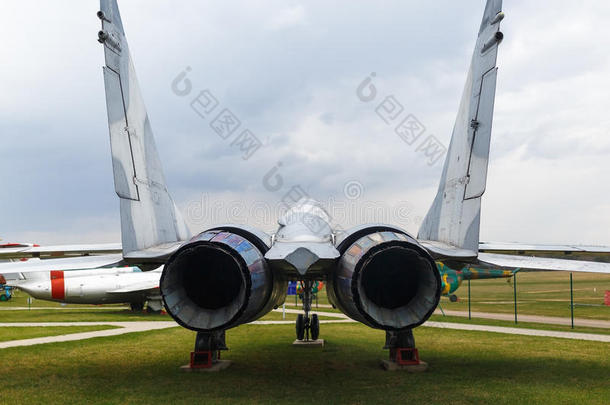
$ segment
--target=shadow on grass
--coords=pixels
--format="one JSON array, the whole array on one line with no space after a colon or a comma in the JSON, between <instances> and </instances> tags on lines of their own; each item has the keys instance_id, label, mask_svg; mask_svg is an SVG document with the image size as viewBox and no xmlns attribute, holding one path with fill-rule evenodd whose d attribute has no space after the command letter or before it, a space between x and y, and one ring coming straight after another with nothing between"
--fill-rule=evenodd
<instances>
[{"instance_id":1,"label":"shadow on grass","mask_svg":"<svg viewBox=\"0 0 610 405\"><path fill-rule=\"evenodd\" d=\"M324 325L323 336L328 342L323 349L292 347L294 327L247 325L227 332L227 342L231 350L222 355L235 363L224 372L194 374L180 372L179 366L186 363L196 335L180 328L82 341L2 351L11 381L8 392L36 402L61 399L92 403L146 403L164 401L175 403L223 403L229 401L256 403L395 403L407 401L429 403L469 403L476 401L503 403L574 402L603 403L610 393L607 382L610 363L607 346L599 343L571 341L558 343L556 339L524 337L513 338L489 333L439 330L424 330L416 335L422 357L430 364L430 370L422 374L391 373L381 370L377 361L388 356L382 349L383 333L358 325Z\"/></svg>"}]
</instances>

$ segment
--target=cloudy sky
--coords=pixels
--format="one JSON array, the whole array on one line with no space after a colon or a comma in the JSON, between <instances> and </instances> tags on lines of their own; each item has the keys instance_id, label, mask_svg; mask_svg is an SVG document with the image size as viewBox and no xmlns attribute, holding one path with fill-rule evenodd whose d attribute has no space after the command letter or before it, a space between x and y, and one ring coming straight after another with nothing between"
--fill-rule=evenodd
<instances>
[{"instance_id":1,"label":"cloudy sky","mask_svg":"<svg viewBox=\"0 0 610 405\"><path fill-rule=\"evenodd\" d=\"M415 233L435 194L443 163L431 165L416 145L406 145L374 111L379 100L392 95L426 127L426 132L447 146L484 6L484 0L440 1L277 1L229 2L195 1L174 2L120 1L123 20L170 190L194 232L227 220L274 229L273 210L294 185L328 205L334 220L345 227L365 221L393 222ZM499 75L488 184L482 209L482 240L551 243L610 244L610 190L608 186L610 146L610 4L604 1L505 0L504 40L498 57ZM0 85L0 171L3 181L0 202L0 235L4 240L55 243L120 241L118 203L113 187L102 73L103 51L96 41L98 1L92 1L2 2ZM203 119L188 106L191 98L176 96L170 84L187 66L194 93L207 89L265 144L247 161L236 147L210 130L210 118ZM355 97L358 85L373 72L378 98L368 104ZM278 164L284 186L275 192L264 187L264 176Z\"/></svg>"}]
</instances>

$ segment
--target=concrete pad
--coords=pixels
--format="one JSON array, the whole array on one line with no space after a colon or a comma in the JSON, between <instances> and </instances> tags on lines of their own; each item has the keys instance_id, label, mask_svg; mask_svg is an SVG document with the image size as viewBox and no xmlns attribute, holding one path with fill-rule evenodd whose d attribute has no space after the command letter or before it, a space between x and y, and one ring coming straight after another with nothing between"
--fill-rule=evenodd
<instances>
[{"instance_id":1,"label":"concrete pad","mask_svg":"<svg viewBox=\"0 0 610 405\"><path fill-rule=\"evenodd\" d=\"M293 342L293 346L302 347L323 347L324 345L324 339L318 339L316 340L307 340L309 341L301 340L296 340Z\"/></svg>"},{"instance_id":2,"label":"concrete pad","mask_svg":"<svg viewBox=\"0 0 610 405\"><path fill-rule=\"evenodd\" d=\"M416 365L400 365L393 361L389 360L380 360L381 366L387 371L403 371L413 373L425 372L428 368L428 364L426 362L420 361L420 364Z\"/></svg>"},{"instance_id":3,"label":"concrete pad","mask_svg":"<svg viewBox=\"0 0 610 405\"><path fill-rule=\"evenodd\" d=\"M212 364L211 368L191 368L189 364L180 367L181 370L185 372L193 372L197 373L202 372L204 373L209 372L217 372L226 369L231 365L232 361L230 360L219 360Z\"/></svg>"}]
</instances>

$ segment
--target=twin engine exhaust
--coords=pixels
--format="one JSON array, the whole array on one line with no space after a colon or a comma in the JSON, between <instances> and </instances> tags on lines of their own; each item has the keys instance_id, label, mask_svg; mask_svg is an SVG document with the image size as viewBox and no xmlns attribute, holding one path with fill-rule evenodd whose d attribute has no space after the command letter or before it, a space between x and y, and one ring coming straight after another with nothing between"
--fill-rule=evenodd
<instances>
[{"instance_id":1,"label":"twin engine exhaust","mask_svg":"<svg viewBox=\"0 0 610 405\"><path fill-rule=\"evenodd\" d=\"M220 230L211 230L198 235L173 254L166 264L160 283L162 296L169 314L182 326L197 331L213 331L224 330L258 319L285 301L288 281L270 268L264 257L268 247L253 235L241 234ZM331 303L353 319L378 329L397 331L413 328L425 322L437 307L441 292L441 279L434 261L425 249L413 238L397 230L372 228L362 230L348 237L337 247L342 255L327 271L328 296Z\"/></svg>"}]
</instances>

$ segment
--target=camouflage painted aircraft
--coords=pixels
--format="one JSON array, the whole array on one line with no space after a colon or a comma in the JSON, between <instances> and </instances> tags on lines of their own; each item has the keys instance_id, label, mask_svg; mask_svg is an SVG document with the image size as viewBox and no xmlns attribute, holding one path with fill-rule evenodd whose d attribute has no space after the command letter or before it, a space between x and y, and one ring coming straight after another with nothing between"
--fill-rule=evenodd
<instances>
[{"instance_id":1,"label":"camouflage painted aircraft","mask_svg":"<svg viewBox=\"0 0 610 405\"><path fill-rule=\"evenodd\" d=\"M386 347L394 354L414 348L413 329L425 322L435 310L442 294L450 294L464 278L510 276L505 270L530 269L609 272L610 264L479 252L481 199L485 192L497 74L496 63L498 48L504 37L499 26L504 17L501 0L487 1L437 194L416 238L396 226L383 224L366 224L341 232L331 226L329 217L319 202L309 199L300 200L280 218L278 230L272 236L252 227L240 225L220 225L193 236L183 220L168 191L153 137L152 129L138 84L116 0L101 0L99 42L103 44L105 58L104 77L115 189L120 201L122 257L115 263L154 267L165 265L161 279L161 292L167 312L181 325L197 332L195 351L209 353L213 361L225 348L225 331L261 317L284 302L288 280L301 280L304 286L304 312L296 322L297 336L318 337L319 327L317 318L309 315L313 282L324 279L331 303L354 320L386 332Z\"/></svg>"}]
</instances>

